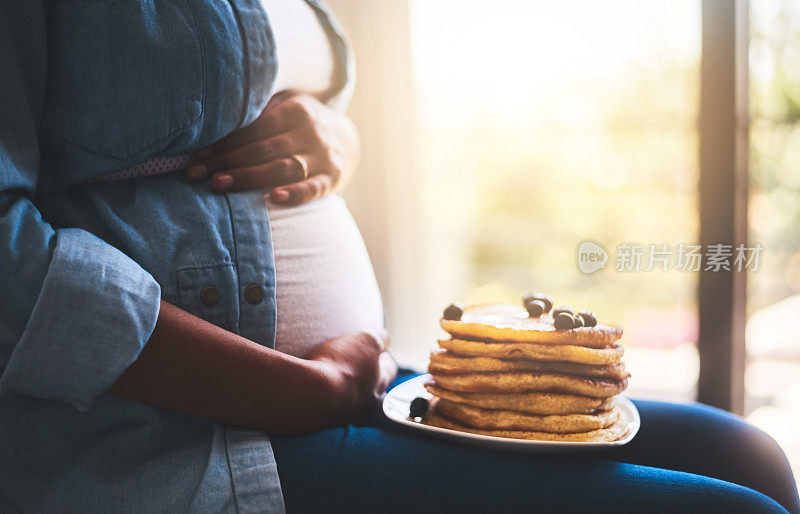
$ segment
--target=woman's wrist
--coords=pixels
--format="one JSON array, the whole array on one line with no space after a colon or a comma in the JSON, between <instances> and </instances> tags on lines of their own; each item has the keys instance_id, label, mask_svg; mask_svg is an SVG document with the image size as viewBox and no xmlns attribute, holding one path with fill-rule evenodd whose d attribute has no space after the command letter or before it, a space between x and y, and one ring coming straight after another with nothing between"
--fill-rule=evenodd
<instances>
[{"instance_id":1,"label":"woman's wrist","mask_svg":"<svg viewBox=\"0 0 800 514\"><path fill-rule=\"evenodd\" d=\"M309 382L312 386L308 388L309 397L304 407L318 415L322 426L333 426L343 423L347 417L346 413L352 410L351 402L354 396L349 389L345 372L341 366L326 360L307 360L306 365L308 369Z\"/></svg>"}]
</instances>

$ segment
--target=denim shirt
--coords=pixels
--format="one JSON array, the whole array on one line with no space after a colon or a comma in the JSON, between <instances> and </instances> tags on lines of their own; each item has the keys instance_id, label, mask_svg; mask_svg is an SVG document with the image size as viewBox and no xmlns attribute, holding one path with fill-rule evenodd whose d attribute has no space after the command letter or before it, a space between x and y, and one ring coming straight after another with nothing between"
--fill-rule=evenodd
<instances>
[{"instance_id":1,"label":"denim shirt","mask_svg":"<svg viewBox=\"0 0 800 514\"><path fill-rule=\"evenodd\" d=\"M155 326L161 298L205 320L267 346L274 344L276 318L274 265L268 217L261 191L214 194L207 183L189 184L177 173L107 182L86 182L94 177L160 156L184 154L212 143L255 120L271 96L277 62L270 24L259 0L62 1L28 0L0 4L0 512L264 512L284 510L280 484L268 436L264 432L234 427L117 398L106 392L140 353ZM338 90L330 105L343 107L351 91L352 63L341 32L323 5L307 0L327 30L343 64ZM243 291L253 283L266 291L262 302L248 303ZM220 292L218 302L201 300L201 292L212 286Z\"/></svg>"}]
</instances>

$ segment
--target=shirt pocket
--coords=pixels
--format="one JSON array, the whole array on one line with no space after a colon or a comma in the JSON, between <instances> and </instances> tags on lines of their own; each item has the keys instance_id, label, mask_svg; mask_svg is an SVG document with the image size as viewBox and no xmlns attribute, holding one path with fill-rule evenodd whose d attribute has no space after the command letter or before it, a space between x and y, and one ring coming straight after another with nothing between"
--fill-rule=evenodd
<instances>
[{"instance_id":1,"label":"shirt pocket","mask_svg":"<svg viewBox=\"0 0 800 514\"><path fill-rule=\"evenodd\" d=\"M215 265L182 268L178 270L177 277L179 307L186 311L226 330L237 333L239 328L239 297L238 276L235 264L231 263L223 263Z\"/></svg>"},{"instance_id":2,"label":"shirt pocket","mask_svg":"<svg viewBox=\"0 0 800 514\"><path fill-rule=\"evenodd\" d=\"M156 2L142 2L138 0L94 0L62 1L51 2L48 24L48 90L42 128L44 133L84 151L122 162L136 160L137 154L162 149L171 138L200 120L203 116L205 95L205 61L201 36L191 0L160 0Z\"/></svg>"}]
</instances>

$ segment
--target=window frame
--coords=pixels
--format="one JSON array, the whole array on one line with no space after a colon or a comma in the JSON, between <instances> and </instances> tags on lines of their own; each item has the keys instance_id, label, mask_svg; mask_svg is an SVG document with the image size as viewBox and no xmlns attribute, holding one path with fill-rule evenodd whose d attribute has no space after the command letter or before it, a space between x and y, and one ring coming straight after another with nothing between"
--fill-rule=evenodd
<instances>
[{"instance_id":1,"label":"window frame","mask_svg":"<svg viewBox=\"0 0 800 514\"><path fill-rule=\"evenodd\" d=\"M702 37L699 118L699 201L700 243L705 246L720 243L734 245L747 242L749 123L749 82L748 78L749 0L702 0ZM698 401L742 415L744 411L745 390L744 381L745 368L746 272L728 271L701 271L698 285L698 306L699 332L697 344L700 360L697 397Z\"/></svg>"}]
</instances>

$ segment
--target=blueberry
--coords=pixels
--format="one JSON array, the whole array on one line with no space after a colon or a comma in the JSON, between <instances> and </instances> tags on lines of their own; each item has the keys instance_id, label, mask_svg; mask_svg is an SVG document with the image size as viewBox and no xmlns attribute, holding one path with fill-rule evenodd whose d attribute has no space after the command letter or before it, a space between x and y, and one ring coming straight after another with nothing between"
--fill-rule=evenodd
<instances>
[{"instance_id":1,"label":"blueberry","mask_svg":"<svg viewBox=\"0 0 800 514\"><path fill-rule=\"evenodd\" d=\"M538 300L531 300L533 301L526 302L525 305L526 310L528 311L529 317L536 318L540 317L545 311L545 305L542 301Z\"/></svg>"},{"instance_id":2,"label":"blueberry","mask_svg":"<svg viewBox=\"0 0 800 514\"><path fill-rule=\"evenodd\" d=\"M568 330L574 328L574 319L569 313L564 312L556 315L554 319L554 325L556 329L561 330Z\"/></svg>"},{"instance_id":3,"label":"blueberry","mask_svg":"<svg viewBox=\"0 0 800 514\"><path fill-rule=\"evenodd\" d=\"M567 313L573 316L574 312L575 311L571 308L566 306L562 306L553 310L553 314L552 312L554 318L560 313Z\"/></svg>"},{"instance_id":4,"label":"blueberry","mask_svg":"<svg viewBox=\"0 0 800 514\"><path fill-rule=\"evenodd\" d=\"M573 323L573 328L579 328L584 326L584 322L582 317L579 315L574 315L573 317L572 315Z\"/></svg>"},{"instance_id":5,"label":"blueberry","mask_svg":"<svg viewBox=\"0 0 800 514\"><path fill-rule=\"evenodd\" d=\"M596 317L592 312L588 311L581 311L577 315L582 319L584 327L594 327L597 325L597 321Z\"/></svg>"},{"instance_id":6,"label":"blueberry","mask_svg":"<svg viewBox=\"0 0 800 514\"><path fill-rule=\"evenodd\" d=\"M462 317L464 309L462 305L458 303L452 303L444 310L443 317L446 320L460 321Z\"/></svg>"},{"instance_id":7,"label":"blueberry","mask_svg":"<svg viewBox=\"0 0 800 514\"><path fill-rule=\"evenodd\" d=\"M545 307L544 308L544 312L546 313L551 311L553 307L553 300L551 296L545 294L541 294L537 299L543 302Z\"/></svg>"},{"instance_id":8,"label":"blueberry","mask_svg":"<svg viewBox=\"0 0 800 514\"><path fill-rule=\"evenodd\" d=\"M427 412L429 407L429 403L428 399L421 397L417 397L411 402L410 407L410 417L415 418L424 416Z\"/></svg>"},{"instance_id":9,"label":"blueberry","mask_svg":"<svg viewBox=\"0 0 800 514\"><path fill-rule=\"evenodd\" d=\"M527 304L535 300L541 301L544 305L544 313L548 312L552 309L553 305L553 299L548 295L541 293L529 293L523 297L522 302L527 308Z\"/></svg>"}]
</instances>

